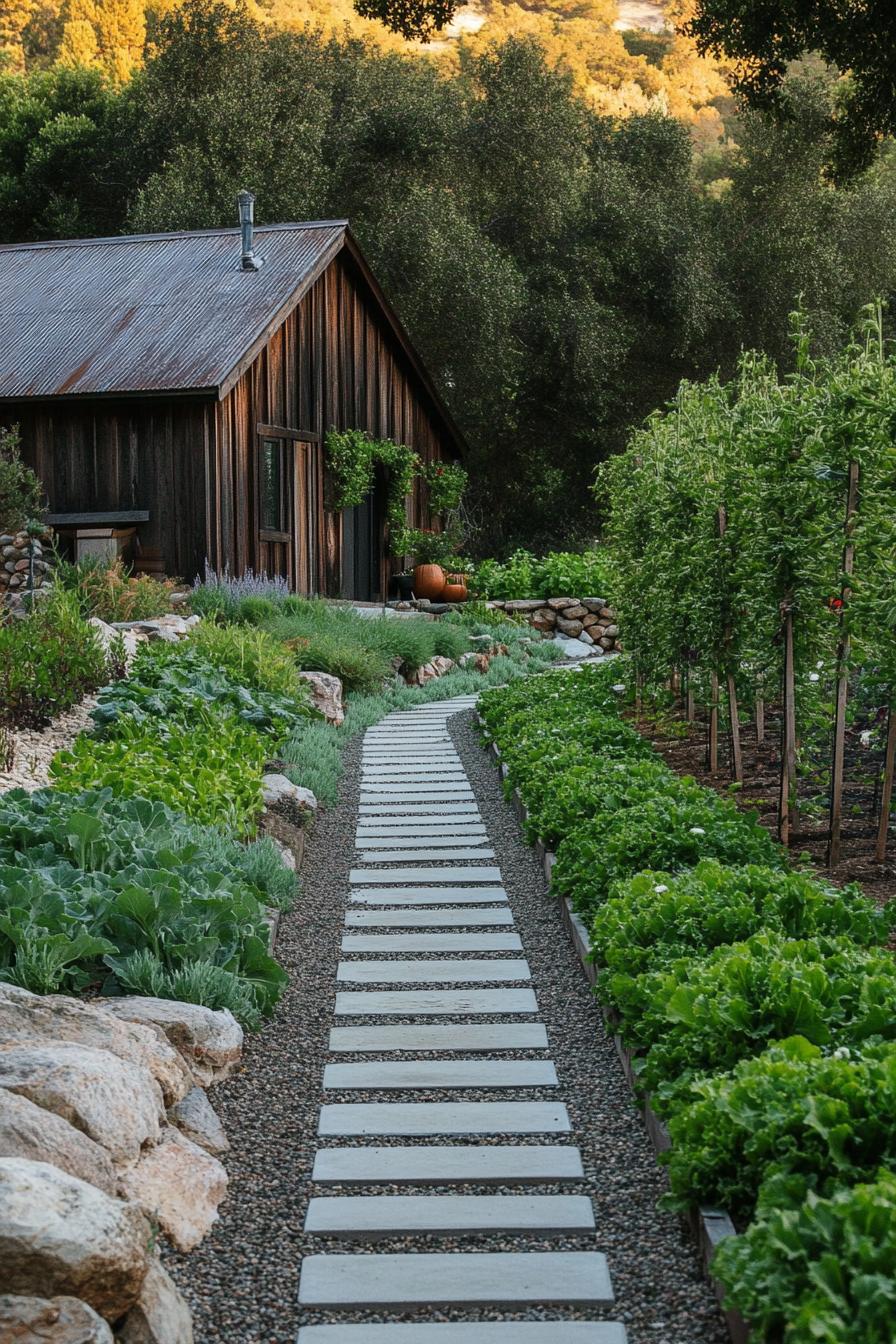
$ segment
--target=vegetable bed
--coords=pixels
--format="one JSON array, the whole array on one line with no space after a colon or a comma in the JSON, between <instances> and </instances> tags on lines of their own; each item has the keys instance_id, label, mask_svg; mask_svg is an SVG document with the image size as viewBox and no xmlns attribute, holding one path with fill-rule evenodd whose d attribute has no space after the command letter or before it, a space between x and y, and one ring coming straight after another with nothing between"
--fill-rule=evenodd
<instances>
[{"instance_id":1,"label":"vegetable bed","mask_svg":"<svg viewBox=\"0 0 896 1344\"><path fill-rule=\"evenodd\" d=\"M746 1233L721 1242L711 1270L726 1288L726 1303L749 1319L753 1340L877 1344L891 1340L896 1277L891 1211L896 1151L896 1118L891 1091L896 1073L896 966L884 946L890 922L854 887L841 891L787 865L784 853L753 820L713 793L667 770L620 717L615 668L599 666L486 693L481 715L506 764L506 788L518 791L528 816L527 830L558 849L552 877L591 929L600 997L618 1018L638 1079L669 1128L670 1205L681 1210L705 1203L727 1204Z\"/></svg>"}]
</instances>

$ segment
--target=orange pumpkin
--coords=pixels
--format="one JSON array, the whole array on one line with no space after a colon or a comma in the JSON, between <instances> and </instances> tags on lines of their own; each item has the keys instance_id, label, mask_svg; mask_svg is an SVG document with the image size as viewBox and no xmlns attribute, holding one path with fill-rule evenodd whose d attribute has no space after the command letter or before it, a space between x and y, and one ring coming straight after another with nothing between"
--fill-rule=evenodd
<instances>
[{"instance_id":1,"label":"orange pumpkin","mask_svg":"<svg viewBox=\"0 0 896 1344\"><path fill-rule=\"evenodd\" d=\"M413 588L415 596L433 601L439 600L445 586L445 573L441 566L434 564L424 564L415 567L413 577Z\"/></svg>"}]
</instances>

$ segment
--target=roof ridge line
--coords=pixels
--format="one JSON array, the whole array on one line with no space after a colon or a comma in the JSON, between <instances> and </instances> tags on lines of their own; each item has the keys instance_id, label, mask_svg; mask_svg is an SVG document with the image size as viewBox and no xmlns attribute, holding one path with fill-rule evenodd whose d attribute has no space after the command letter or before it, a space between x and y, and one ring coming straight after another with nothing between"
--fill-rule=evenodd
<instances>
[{"instance_id":1,"label":"roof ridge line","mask_svg":"<svg viewBox=\"0 0 896 1344\"><path fill-rule=\"evenodd\" d=\"M228 226L215 228L139 234L129 234L54 240L40 240L16 243L0 243L0 252L80 247L218 236L240 236L240 226ZM349 224L348 218L307 221L292 221L255 226L255 234L294 229L330 228L347 228Z\"/></svg>"}]
</instances>

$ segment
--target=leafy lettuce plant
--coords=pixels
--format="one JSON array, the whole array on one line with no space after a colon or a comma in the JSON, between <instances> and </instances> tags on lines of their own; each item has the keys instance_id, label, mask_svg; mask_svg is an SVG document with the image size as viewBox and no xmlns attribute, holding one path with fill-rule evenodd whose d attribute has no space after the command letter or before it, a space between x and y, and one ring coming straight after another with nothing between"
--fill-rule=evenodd
<instances>
[{"instance_id":1,"label":"leafy lettuce plant","mask_svg":"<svg viewBox=\"0 0 896 1344\"><path fill-rule=\"evenodd\" d=\"M829 1055L799 1035L775 1044L754 1058L744 1059L729 1072L695 1079L667 1121L673 1147L662 1158L668 1163L671 1193L666 1202L677 1210L708 1203L724 1207L740 1220L752 1216L761 1184L774 1174L800 1178L806 1187L828 1196L840 1185L873 1178L881 1166L896 1171L896 1045L889 1043L854 1051L844 1047Z\"/></svg>"},{"instance_id":2,"label":"leafy lettuce plant","mask_svg":"<svg viewBox=\"0 0 896 1344\"><path fill-rule=\"evenodd\" d=\"M763 1191L759 1219L742 1235L723 1240L713 1260L713 1272L726 1288L726 1304L741 1310L758 1339L795 1344L892 1344L896 1304L896 1174L883 1170L874 1181L841 1188L825 1199L810 1191L795 1207L779 1179L770 1181Z\"/></svg>"},{"instance_id":3,"label":"leafy lettuce plant","mask_svg":"<svg viewBox=\"0 0 896 1344\"><path fill-rule=\"evenodd\" d=\"M772 933L760 933L741 943L719 947L704 958L681 959L663 969L637 977L610 978L603 991L621 1012L625 1040L647 1055L640 1063L641 1082L656 1096L657 1108L668 1114L679 1084L695 1074L731 1068L741 1059L757 1053L776 1040L800 1034L815 1045L855 1046L873 1037L896 1039L896 961L887 951L860 948L847 939L791 940Z\"/></svg>"},{"instance_id":4,"label":"leafy lettuce plant","mask_svg":"<svg viewBox=\"0 0 896 1344\"><path fill-rule=\"evenodd\" d=\"M231 715L202 708L190 727L166 720L138 723L127 717L118 722L115 739L101 740L82 734L70 749L56 753L50 771L56 787L76 794L86 789L110 789L114 795L158 800L182 811L190 818L207 825L220 826L242 835L254 832L256 819L262 807L261 780L268 747L261 734Z\"/></svg>"},{"instance_id":5,"label":"leafy lettuce plant","mask_svg":"<svg viewBox=\"0 0 896 1344\"><path fill-rule=\"evenodd\" d=\"M849 937L858 945L871 946L885 942L894 917L877 908L854 883L839 890L804 873L756 865L727 867L715 859L705 859L689 870L678 873L648 870L613 885L610 899L595 912L592 928L592 945L596 961L609 975L637 976L683 957L704 954L721 945L740 942L765 929L793 938L810 938L820 934Z\"/></svg>"}]
</instances>

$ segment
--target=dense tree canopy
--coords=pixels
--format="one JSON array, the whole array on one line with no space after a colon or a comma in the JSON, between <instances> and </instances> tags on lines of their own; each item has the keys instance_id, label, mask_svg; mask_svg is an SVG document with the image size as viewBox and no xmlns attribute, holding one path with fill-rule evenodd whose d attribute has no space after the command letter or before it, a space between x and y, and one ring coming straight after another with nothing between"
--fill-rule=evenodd
<instances>
[{"instance_id":1,"label":"dense tree canopy","mask_svg":"<svg viewBox=\"0 0 896 1344\"><path fill-rule=\"evenodd\" d=\"M456 70L360 41L258 24L245 9L209 0L193 1L157 18L154 54L129 82L94 69L62 68L0 75L0 206L8 240L234 224L236 191L252 187L261 221L346 216L470 441L474 482L471 508L478 549L571 542L595 529L586 488L596 463L623 445L630 427L672 394L680 378L732 370L742 345L762 346L772 357L789 358L787 315L800 293L821 346L833 349L865 301L892 288L896 271L896 177L886 156L845 188L835 188L820 171L829 148L830 81L806 73L791 84L792 119L778 128L749 116L723 154L695 159L688 129L659 110L621 120L599 115L531 38L469 50Z\"/></svg>"}]
</instances>

